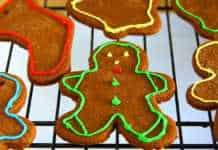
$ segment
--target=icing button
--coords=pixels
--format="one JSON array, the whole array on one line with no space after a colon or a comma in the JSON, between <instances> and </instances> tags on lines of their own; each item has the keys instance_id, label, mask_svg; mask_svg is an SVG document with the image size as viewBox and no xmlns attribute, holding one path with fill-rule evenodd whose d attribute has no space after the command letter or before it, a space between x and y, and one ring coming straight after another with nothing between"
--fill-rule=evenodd
<instances>
[{"instance_id":1,"label":"icing button","mask_svg":"<svg viewBox=\"0 0 218 150\"><path fill-rule=\"evenodd\" d=\"M120 85L119 81L115 78L113 78L112 81L112 86L115 87L120 86Z\"/></svg>"},{"instance_id":2,"label":"icing button","mask_svg":"<svg viewBox=\"0 0 218 150\"><path fill-rule=\"evenodd\" d=\"M115 106L119 106L121 104L121 100L116 96L114 96L114 98L112 100L112 105Z\"/></svg>"}]
</instances>

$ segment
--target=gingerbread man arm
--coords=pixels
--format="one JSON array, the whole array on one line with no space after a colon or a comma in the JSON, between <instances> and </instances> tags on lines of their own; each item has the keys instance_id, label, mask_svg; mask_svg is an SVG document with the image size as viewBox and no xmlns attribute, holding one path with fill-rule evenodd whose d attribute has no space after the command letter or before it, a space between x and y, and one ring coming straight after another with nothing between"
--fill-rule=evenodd
<instances>
[{"instance_id":1,"label":"gingerbread man arm","mask_svg":"<svg viewBox=\"0 0 218 150\"><path fill-rule=\"evenodd\" d=\"M170 100L170 99L173 95L175 91L175 85L173 79L167 75L162 73L157 73L155 72L151 74L152 79L154 83L158 89L163 89L165 85L167 89L167 91L163 93L158 94L160 95L155 96L155 100L159 103L164 102ZM162 76L162 78L160 78L156 75ZM163 80L164 79L166 80Z\"/></svg>"},{"instance_id":2,"label":"gingerbread man arm","mask_svg":"<svg viewBox=\"0 0 218 150\"><path fill-rule=\"evenodd\" d=\"M70 89L75 86L79 79L80 79L82 72L83 71L79 71L75 72L72 72L65 75L61 80L59 86L60 84L60 88L64 95L69 96L70 96L74 99L77 100L78 95L71 91Z\"/></svg>"}]
</instances>

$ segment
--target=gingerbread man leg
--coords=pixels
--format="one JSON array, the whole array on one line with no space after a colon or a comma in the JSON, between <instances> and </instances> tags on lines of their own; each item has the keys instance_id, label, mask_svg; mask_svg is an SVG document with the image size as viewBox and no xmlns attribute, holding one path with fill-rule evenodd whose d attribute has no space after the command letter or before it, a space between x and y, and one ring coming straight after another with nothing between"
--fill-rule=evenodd
<instances>
[{"instance_id":1,"label":"gingerbread man leg","mask_svg":"<svg viewBox=\"0 0 218 150\"><path fill-rule=\"evenodd\" d=\"M29 76L31 80L37 84L49 84L55 82L65 73L69 71L70 67L70 55L71 45L73 33L73 25L70 20L62 16L57 15L45 9L38 6L31 0L8 0L0 9L0 39L7 40L12 40L17 42L23 46L28 49L29 54L28 71Z\"/></svg>"},{"instance_id":2,"label":"gingerbread man leg","mask_svg":"<svg viewBox=\"0 0 218 150\"><path fill-rule=\"evenodd\" d=\"M119 122L118 127L119 132L124 135L124 136L130 144L142 147L147 150L150 149L152 150L154 147L160 149L158 148L162 148L162 145L170 145L175 140L176 136L175 134L176 130L175 122L171 119L165 116L164 115L165 120L164 120L161 118L157 118L157 120L156 120L152 122L147 118L151 116L140 115L142 116L131 118L129 118L128 121L129 125L131 125L131 130L138 133L138 136L139 137L135 138L137 135L132 132L128 131L128 129L124 127L123 123L121 122ZM163 136L161 139L162 140L157 140L152 142L148 142L151 141L154 139L158 139L158 137L160 137ZM161 120L159 124L156 126L154 125L159 121L158 119L160 119ZM152 130L149 130L152 128L150 127L156 127ZM167 127L167 130L164 130L165 127ZM167 125L166 122L163 122L167 120ZM166 133L164 136L163 135L165 133ZM145 128L144 129L144 130L141 129Z\"/></svg>"},{"instance_id":3,"label":"gingerbread man leg","mask_svg":"<svg viewBox=\"0 0 218 150\"><path fill-rule=\"evenodd\" d=\"M86 103L81 112L77 115L75 115L78 111L79 109L73 112L70 112L65 114L57 121L56 126L58 134L59 135L64 139L69 141L75 144L90 145L97 144L105 141L113 130L114 128L112 122L108 124L107 124L111 115L102 109L100 108L94 107ZM94 109L91 112L90 109ZM99 118L95 120L94 118Z\"/></svg>"},{"instance_id":4,"label":"gingerbread man leg","mask_svg":"<svg viewBox=\"0 0 218 150\"><path fill-rule=\"evenodd\" d=\"M169 145L173 142L176 137L176 126L174 121L170 118L164 115L161 115L161 111L160 111L158 106L158 102L165 101L171 97L175 88L174 84L172 79L166 75L157 73L151 73L148 78L152 79L153 83L156 87L156 90L159 94L154 95L151 93L152 96L146 95L144 101L138 101L138 105L129 105L130 108L127 110L132 110L127 112L123 112L124 116L126 116L126 122L120 120L118 124L118 129L132 145L135 145L146 148L144 149L160 148L164 145ZM163 82L159 76L165 78L167 82ZM168 92L164 92L165 86L169 88ZM138 138L133 138L136 136ZM127 127L124 125L127 124Z\"/></svg>"}]
</instances>

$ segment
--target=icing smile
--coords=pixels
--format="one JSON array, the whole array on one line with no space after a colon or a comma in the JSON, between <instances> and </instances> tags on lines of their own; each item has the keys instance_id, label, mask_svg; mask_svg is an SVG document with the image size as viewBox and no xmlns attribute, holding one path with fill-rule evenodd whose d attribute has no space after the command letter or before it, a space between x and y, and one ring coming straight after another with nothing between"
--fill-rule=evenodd
<instances>
[{"instance_id":1,"label":"icing smile","mask_svg":"<svg viewBox=\"0 0 218 150\"><path fill-rule=\"evenodd\" d=\"M115 60L114 62L115 66L112 68L112 72L115 74L119 74L122 73L122 67L118 64L120 64L120 61L119 60Z\"/></svg>"}]
</instances>

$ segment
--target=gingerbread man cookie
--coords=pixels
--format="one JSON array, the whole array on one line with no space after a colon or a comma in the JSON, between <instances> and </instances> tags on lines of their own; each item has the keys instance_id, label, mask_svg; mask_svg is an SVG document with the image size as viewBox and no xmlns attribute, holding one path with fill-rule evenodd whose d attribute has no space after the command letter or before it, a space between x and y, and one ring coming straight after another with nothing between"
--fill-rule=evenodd
<instances>
[{"instance_id":1,"label":"gingerbread man cookie","mask_svg":"<svg viewBox=\"0 0 218 150\"><path fill-rule=\"evenodd\" d=\"M201 35L210 39L218 39L218 17L217 13L218 5L218 1L216 0L173 0L173 7L175 11L176 11L178 15L187 20L194 26L195 30L201 34Z\"/></svg>"},{"instance_id":2,"label":"gingerbread man cookie","mask_svg":"<svg viewBox=\"0 0 218 150\"><path fill-rule=\"evenodd\" d=\"M7 0L0 8L0 40L12 40L18 43L28 49L29 54L28 69L29 78L36 84L49 84L57 81L62 75L70 70L70 64L71 46L73 34L73 24L70 20L63 16L58 15L45 9L38 6L31 0Z\"/></svg>"},{"instance_id":3,"label":"gingerbread man cookie","mask_svg":"<svg viewBox=\"0 0 218 150\"><path fill-rule=\"evenodd\" d=\"M28 119L21 117L15 114L24 106L26 95L26 88L22 80L17 77L16 76L0 72L0 121L1 119L0 126L0 149L3 150L8 150L9 148L20 149L27 147L30 145L35 137L35 134L36 130L33 124Z\"/></svg>"},{"instance_id":4,"label":"gingerbread man cookie","mask_svg":"<svg viewBox=\"0 0 218 150\"><path fill-rule=\"evenodd\" d=\"M194 68L198 74L204 78L205 79L196 82L192 85L188 92L188 102L193 106L200 109L207 110L218 108L218 84L217 79L218 69L217 65L218 55L218 41L211 41L213 42L208 42L203 44L197 49L193 58L193 64Z\"/></svg>"},{"instance_id":5,"label":"gingerbread man cookie","mask_svg":"<svg viewBox=\"0 0 218 150\"><path fill-rule=\"evenodd\" d=\"M174 121L163 113L158 106L158 103L168 100L173 94L175 89L173 80L166 75L147 71L147 57L144 51L133 44L125 42L109 42L100 46L94 51L90 60L90 69L85 71L66 74L60 82L61 91L78 102L76 109L63 115L57 122L56 126L57 134L66 140L78 145L89 145L101 143L107 139L112 131L117 128L120 133L123 134L129 143L137 147L142 147L146 149L161 148L172 143L176 137L176 125Z\"/></svg>"},{"instance_id":6,"label":"gingerbread man cookie","mask_svg":"<svg viewBox=\"0 0 218 150\"><path fill-rule=\"evenodd\" d=\"M208 110L217 109L218 107L218 80L217 76L218 72L218 66L217 62L218 58L218 41L211 41L213 42L208 42L203 44L197 49L195 54L193 58L193 64L194 68L198 74L204 78L204 79L201 80L194 83L190 88L187 93L188 101L193 107L203 110ZM217 140L218 140L218 116L216 116L214 124L214 134Z\"/></svg>"},{"instance_id":7,"label":"gingerbread man cookie","mask_svg":"<svg viewBox=\"0 0 218 150\"><path fill-rule=\"evenodd\" d=\"M129 34L133 34L148 35L153 34L159 31L160 29L161 22L159 17L157 8L158 4L158 0L113 0L68 0L67 9L68 13L80 21L91 26L104 30L104 33L109 37L117 39L125 36Z\"/></svg>"}]
</instances>

